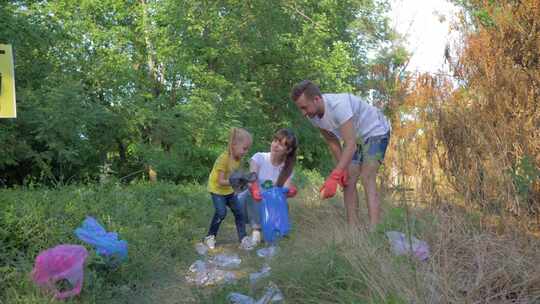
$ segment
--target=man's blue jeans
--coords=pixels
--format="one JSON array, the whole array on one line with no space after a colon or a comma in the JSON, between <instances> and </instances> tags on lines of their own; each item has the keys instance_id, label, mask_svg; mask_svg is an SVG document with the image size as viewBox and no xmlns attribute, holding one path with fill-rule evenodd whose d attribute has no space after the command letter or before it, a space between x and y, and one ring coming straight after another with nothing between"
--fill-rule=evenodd
<instances>
[{"instance_id":1,"label":"man's blue jeans","mask_svg":"<svg viewBox=\"0 0 540 304\"><path fill-rule=\"evenodd\" d=\"M238 235L240 241L246 236L245 221L244 208L234 193L227 195L221 195L210 193L211 195L215 210L208 233L208 235L212 235L217 236L218 231L222 221L225 219L227 212L226 206L230 208L235 218L235 222Z\"/></svg>"}]
</instances>

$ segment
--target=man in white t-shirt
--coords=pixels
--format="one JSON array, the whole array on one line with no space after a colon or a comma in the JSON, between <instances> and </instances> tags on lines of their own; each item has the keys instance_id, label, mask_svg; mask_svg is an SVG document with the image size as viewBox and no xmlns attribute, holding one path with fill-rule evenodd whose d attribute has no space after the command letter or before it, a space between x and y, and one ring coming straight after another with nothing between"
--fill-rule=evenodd
<instances>
[{"instance_id":1,"label":"man in white t-shirt","mask_svg":"<svg viewBox=\"0 0 540 304\"><path fill-rule=\"evenodd\" d=\"M347 220L350 225L358 225L358 196L356 184L360 178L366 195L370 224L372 228L380 221L380 201L376 185L376 177L379 167L382 162L389 141L391 128L389 122L379 109L371 105L354 95L345 93L341 94L321 94L320 89L312 81L304 80L292 88L291 97L300 111L313 125L319 129L337 162L336 166L321 188L321 197L325 199L334 196L338 185L342 186L344 190L344 201L347 213ZM344 143L343 148L340 141Z\"/></svg>"}]
</instances>

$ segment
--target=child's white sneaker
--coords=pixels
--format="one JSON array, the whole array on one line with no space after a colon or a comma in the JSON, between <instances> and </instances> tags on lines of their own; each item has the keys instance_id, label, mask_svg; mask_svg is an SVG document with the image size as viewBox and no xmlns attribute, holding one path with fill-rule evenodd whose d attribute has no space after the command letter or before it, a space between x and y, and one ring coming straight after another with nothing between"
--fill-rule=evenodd
<instances>
[{"instance_id":1,"label":"child's white sneaker","mask_svg":"<svg viewBox=\"0 0 540 304\"><path fill-rule=\"evenodd\" d=\"M241 240L241 242L238 248L245 250L250 250L254 249L254 247L250 237L246 236Z\"/></svg>"},{"instance_id":2,"label":"child's white sneaker","mask_svg":"<svg viewBox=\"0 0 540 304\"><path fill-rule=\"evenodd\" d=\"M212 250L215 249L215 236L213 235L209 235L204 238L204 242L208 248Z\"/></svg>"},{"instance_id":3,"label":"child's white sneaker","mask_svg":"<svg viewBox=\"0 0 540 304\"><path fill-rule=\"evenodd\" d=\"M253 245L255 246L259 244L261 240L261 234L260 230L254 230L252 231L251 240Z\"/></svg>"}]
</instances>

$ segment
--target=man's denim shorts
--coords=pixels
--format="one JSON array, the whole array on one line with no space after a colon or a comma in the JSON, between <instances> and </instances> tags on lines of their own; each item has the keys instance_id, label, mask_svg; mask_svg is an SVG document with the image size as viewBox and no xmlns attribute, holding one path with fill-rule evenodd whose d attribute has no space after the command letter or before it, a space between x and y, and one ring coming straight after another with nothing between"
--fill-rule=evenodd
<instances>
[{"instance_id":1,"label":"man's denim shorts","mask_svg":"<svg viewBox=\"0 0 540 304\"><path fill-rule=\"evenodd\" d=\"M382 164L389 141L390 137L390 132L383 135L373 136L366 139L363 143L359 143L357 149L354 154L352 159L352 163L357 165L366 162L372 162L376 161L380 164Z\"/></svg>"}]
</instances>

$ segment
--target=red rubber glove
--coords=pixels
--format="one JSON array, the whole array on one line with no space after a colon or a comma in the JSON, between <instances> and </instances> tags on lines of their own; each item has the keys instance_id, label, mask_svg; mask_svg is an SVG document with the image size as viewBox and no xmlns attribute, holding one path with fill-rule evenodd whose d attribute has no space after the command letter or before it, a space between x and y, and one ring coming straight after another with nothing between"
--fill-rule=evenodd
<instances>
[{"instance_id":1,"label":"red rubber glove","mask_svg":"<svg viewBox=\"0 0 540 304\"><path fill-rule=\"evenodd\" d=\"M337 189L337 185L343 187L347 185L347 172L348 171L344 170L334 169L324 183L320 190L320 195L321 199L326 199L334 196Z\"/></svg>"},{"instance_id":2,"label":"red rubber glove","mask_svg":"<svg viewBox=\"0 0 540 304\"><path fill-rule=\"evenodd\" d=\"M297 192L297 188L293 185L289 186L291 187L288 187L287 197L290 198L296 196Z\"/></svg>"},{"instance_id":3,"label":"red rubber glove","mask_svg":"<svg viewBox=\"0 0 540 304\"><path fill-rule=\"evenodd\" d=\"M260 189L259 184L257 181L253 181L255 182L252 182L249 188L251 194L253 198L256 202L258 202L262 200L261 190Z\"/></svg>"}]
</instances>

